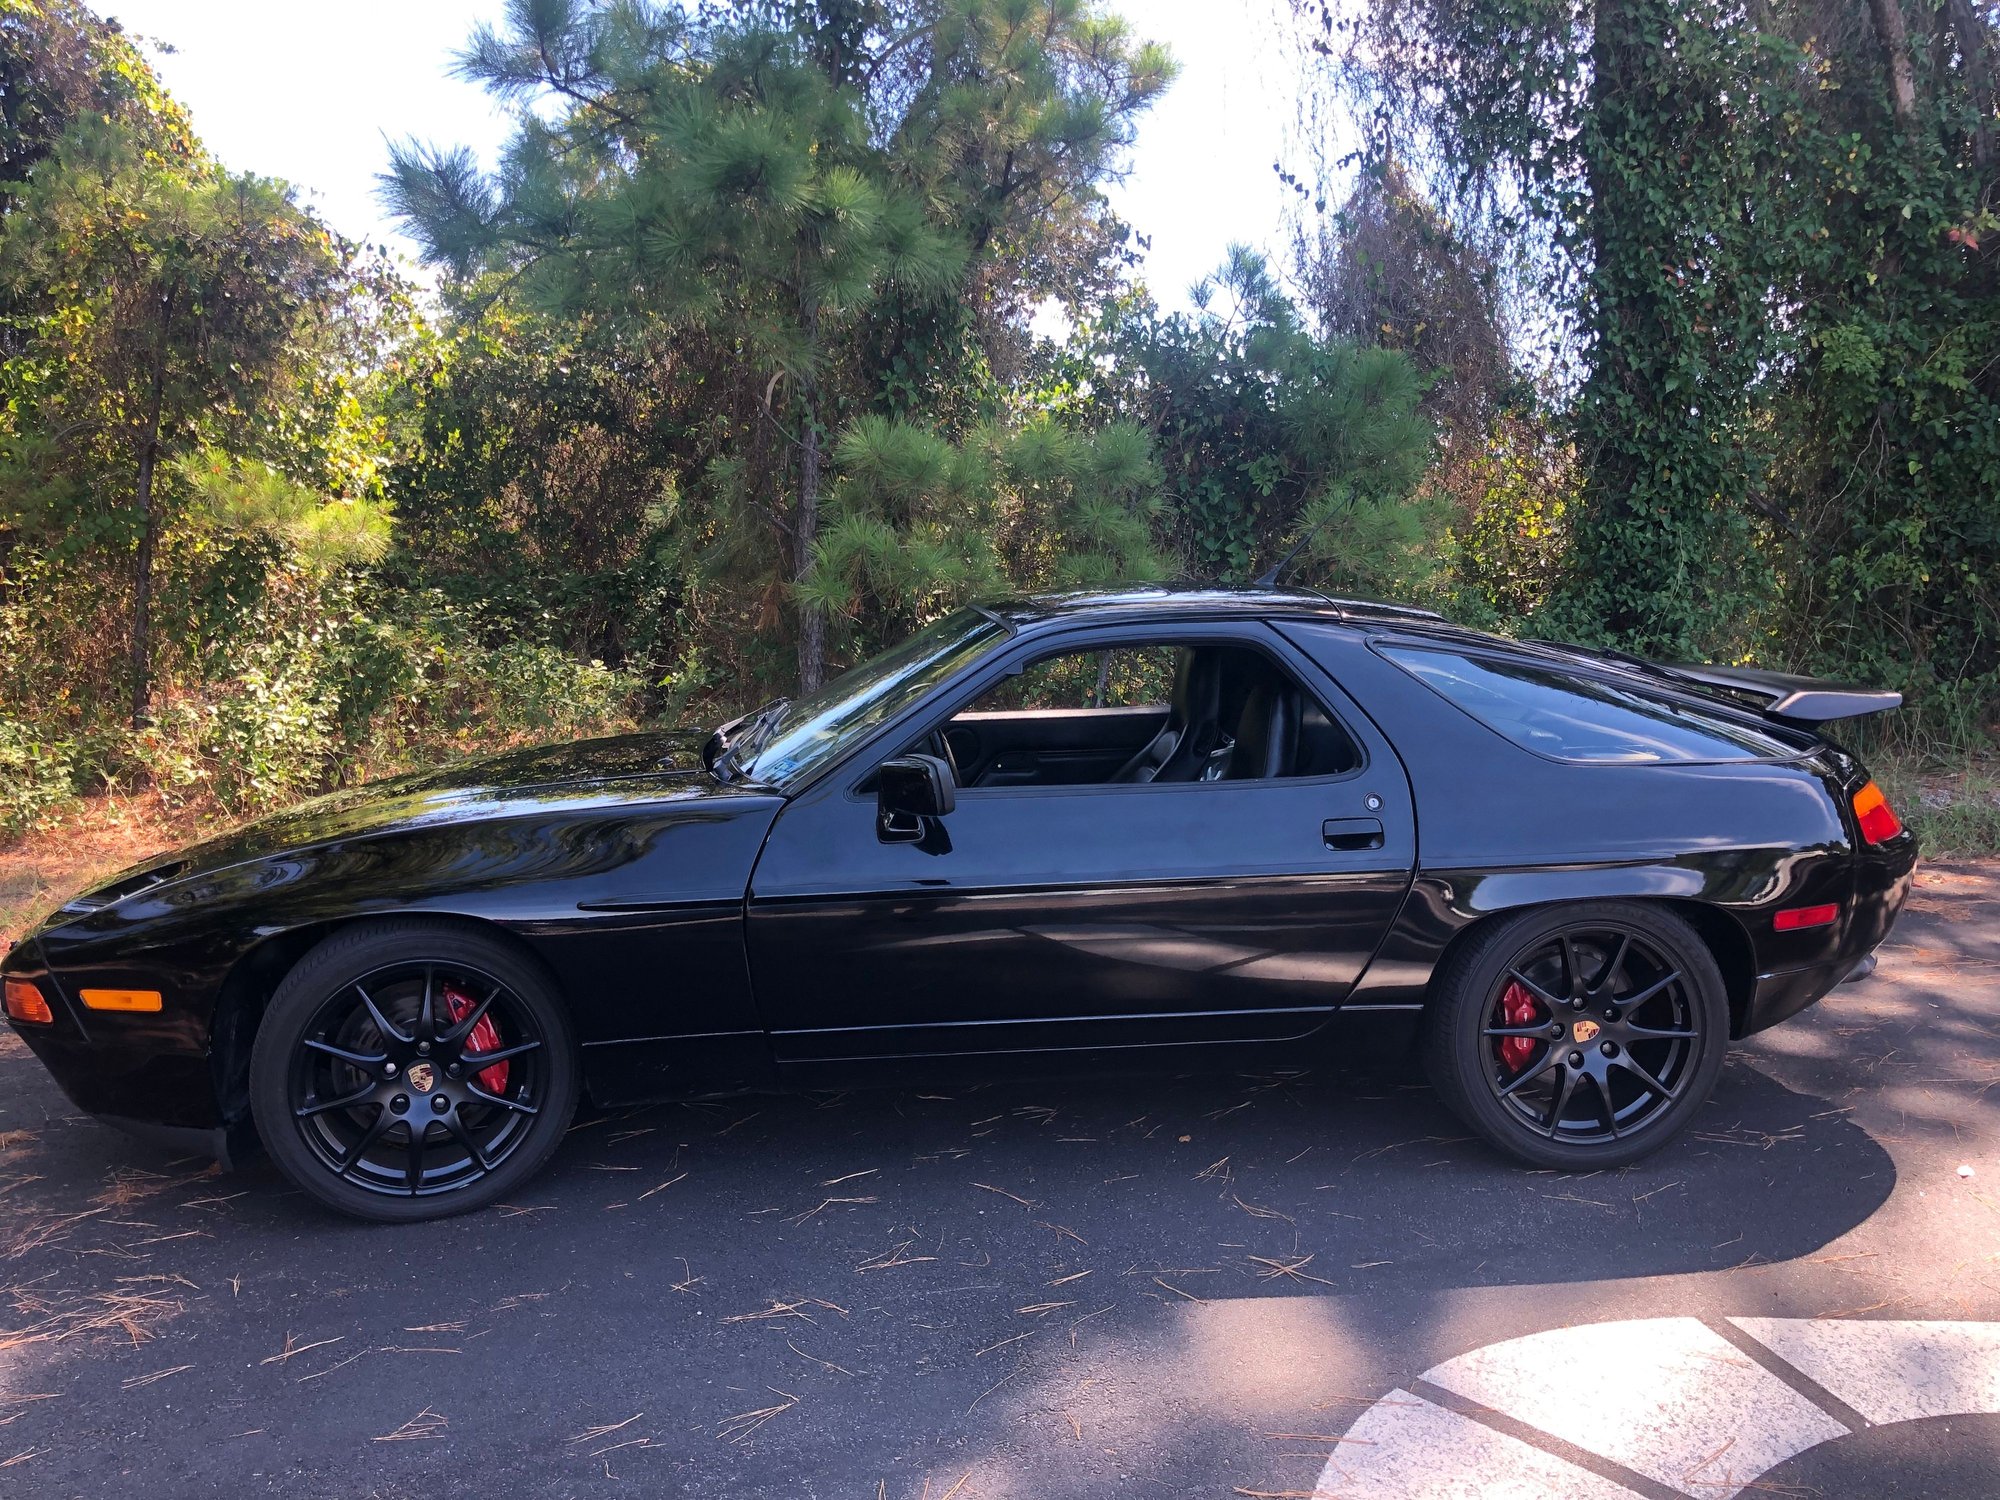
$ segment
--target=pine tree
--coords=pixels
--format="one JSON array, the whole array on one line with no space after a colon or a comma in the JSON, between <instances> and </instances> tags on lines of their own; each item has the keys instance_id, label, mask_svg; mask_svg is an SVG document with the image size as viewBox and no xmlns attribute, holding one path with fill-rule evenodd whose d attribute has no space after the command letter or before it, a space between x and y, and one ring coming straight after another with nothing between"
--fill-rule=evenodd
<instances>
[{"instance_id":1,"label":"pine tree","mask_svg":"<svg viewBox=\"0 0 2000 1500\"><path fill-rule=\"evenodd\" d=\"M513 0L505 31L480 30L463 58L464 71L519 109L519 128L500 173L484 177L467 153L407 145L396 150L384 191L437 263L459 274L507 272L511 288L544 304L662 326L693 345L711 371L729 439L704 488L722 508L761 525L775 545L777 579L795 611L798 678L810 690L826 670L825 592L805 587L818 556L829 447L846 426L890 400L890 388L933 382L942 351L967 346L953 331L970 292L979 333L1021 318L1038 293L1111 256L1118 233L1098 189L1139 114L1172 73L1165 57L1080 0L776 0L719 10L586 0Z\"/></svg>"}]
</instances>

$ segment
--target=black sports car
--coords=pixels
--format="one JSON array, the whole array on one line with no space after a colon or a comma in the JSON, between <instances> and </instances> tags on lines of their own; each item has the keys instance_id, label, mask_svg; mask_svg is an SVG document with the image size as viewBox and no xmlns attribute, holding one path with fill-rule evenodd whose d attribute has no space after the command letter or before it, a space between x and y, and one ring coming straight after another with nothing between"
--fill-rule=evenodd
<instances>
[{"instance_id":1,"label":"black sports car","mask_svg":"<svg viewBox=\"0 0 2000 1500\"><path fill-rule=\"evenodd\" d=\"M1372 1044L1418 1045L1446 1102L1496 1148L1537 1166L1584 1169L1628 1162L1671 1139L1710 1092L1728 1042L1808 1007L1870 958L1905 899L1917 850L1865 770L1816 726L1897 706L1898 696L1742 669L1675 666L1468 631L1426 612L1288 590L1134 590L1006 600L959 610L803 700L776 702L705 735L648 734L514 753L336 794L135 870L67 905L1 964L9 1020L79 1106L137 1130L221 1155L249 1125L289 1177L324 1203L367 1218L409 1220L493 1202L542 1166L584 1095L601 1104L849 1080L883 1064L932 1070L1007 1054L1049 1069L1161 1059L1292 1065Z\"/></svg>"}]
</instances>

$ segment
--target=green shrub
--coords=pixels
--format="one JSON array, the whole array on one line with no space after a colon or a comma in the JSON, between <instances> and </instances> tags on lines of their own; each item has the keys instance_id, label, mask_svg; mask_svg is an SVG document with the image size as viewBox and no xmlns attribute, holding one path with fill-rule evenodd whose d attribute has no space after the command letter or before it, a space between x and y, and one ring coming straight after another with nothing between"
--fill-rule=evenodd
<instances>
[{"instance_id":1,"label":"green shrub","mask_svg":"<svg viewBox=\"0 0 2000 1500\"><path fill-rule=\"evenodd\" d=\"M49 739L33 726L0 717L0 837L13 836L41 825L73 801L77 793L77 768L74 743Z\"/></svg>"}]
</instances>

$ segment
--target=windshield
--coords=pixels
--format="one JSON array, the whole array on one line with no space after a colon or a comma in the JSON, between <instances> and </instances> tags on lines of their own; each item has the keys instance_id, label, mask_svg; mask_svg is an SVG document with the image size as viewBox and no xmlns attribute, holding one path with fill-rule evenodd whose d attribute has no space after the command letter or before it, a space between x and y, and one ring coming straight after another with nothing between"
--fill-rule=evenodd
<instances>
[{"instance_id":1,"label":"windshield","mask_svg":"<svg viewBox=\"0 0 2000 1500\"><path fill-rule=\"evenodd\" d=\"M968 608L946 616L901 644L842 674L816 693L790 704L776 732L741 769L756 780L784 788L809 776L946 679L1004 642L1008 631L993 619Z\"/></svg>"}]
</instances>

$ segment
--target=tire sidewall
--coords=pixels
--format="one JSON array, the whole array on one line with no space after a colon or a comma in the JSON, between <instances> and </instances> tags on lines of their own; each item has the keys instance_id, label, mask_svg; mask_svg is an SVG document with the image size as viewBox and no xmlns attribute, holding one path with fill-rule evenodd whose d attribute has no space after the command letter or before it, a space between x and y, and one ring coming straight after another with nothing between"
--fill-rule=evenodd
<instances>
[{"instance_id":1,"label":"tire sidewall","mask_svg":"<svg viewBox=\"0 0 2000 1500\"><path fill-rule=\"evenodd\" d=\"M298 962L276 988L262 1018L252 1050L249 1095L252 1115L264 1148L283 1174L296 1186L328 1208L363 1220L398 1223L435 1219L482 1208L512 1193L540 1170L562 1140L578 1104L580 1067L573 1029L554 982L540 963L503 940L442 921L366 923L330 936ZM420 1198L398 1198L368 1191L334 1176L301 1140L292 1115L289 1074L302 1029L330 997L375 969L424 961L464 965L490 973L536 1014L550 1051L547 1092L525 1140L497 1169L462 1189Z\"/></svg>"},{"instance_id":2,"label":"tire sidewall","mask_svg":"<svg viewBox=\"0 0 2000 1500\"><path fill-rule=\"evenodd\" d=\"M1692 926L1671 912L1636 903L1592 902L1537 909L1507 920L1474 940L1441 977L1440 995L1427 1017L1426 1050L1434 1083L1456 1114L1499 1150L1534 1167L1585 1171L1624 1165L1654 1152L1682 1132L1712 1092L1728 1047L1729 1011L1725 983L1711 951ZM1482 1035L1491 999L1508 967L1526 950L1568 931L1622 927L1658 946L1680 970L1700 1019L1701 1050L1683 1093L1668 1109L1615 1141L1594 1146L1557 1142L1534 1134L1493 1093L1486 1079L1486 1039Z\"/></svg>"}]
</instances>

